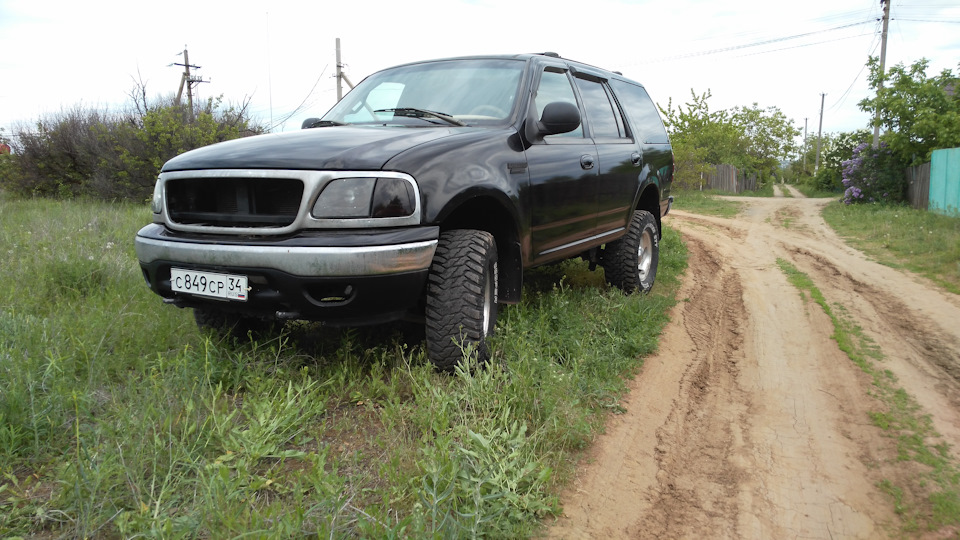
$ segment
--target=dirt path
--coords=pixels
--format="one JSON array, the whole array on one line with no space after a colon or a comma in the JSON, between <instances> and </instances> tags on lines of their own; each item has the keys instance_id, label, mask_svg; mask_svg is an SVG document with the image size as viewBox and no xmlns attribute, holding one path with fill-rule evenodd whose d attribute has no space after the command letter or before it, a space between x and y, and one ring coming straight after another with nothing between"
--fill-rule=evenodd
<instances>
[{"instance_id":1,"label":"dirt path","mask_svg":"<svg viewBox=\"0 0 960 540\"><path fill-rule=\"evenodd\" d=\"M960 449L960 299L916 278L874 263L842 242L822 221L818 211L829 201L803 198L798 192L791 198L742 198L746 210L734 220L704 217L677 211L667 218L683 235L690 252L690 266L658 354L648 359L623 404L626 413L612 418L607 430L590 452L571 490L563 496L564 515L547 533L554 538L878 538L895 536L901 525L891 499L876 486L883 478L896 482L916 473L910 462L896 462L895 442L870 423L868 412L882 409L872 396L871 380L837 348L831 321L819 306L803 299L776 263L784 258L809 276L831 304L839 303L887 355L881 366L896 374L900 385L918 400L947 442Z\"/></svg>"}]
</instances>

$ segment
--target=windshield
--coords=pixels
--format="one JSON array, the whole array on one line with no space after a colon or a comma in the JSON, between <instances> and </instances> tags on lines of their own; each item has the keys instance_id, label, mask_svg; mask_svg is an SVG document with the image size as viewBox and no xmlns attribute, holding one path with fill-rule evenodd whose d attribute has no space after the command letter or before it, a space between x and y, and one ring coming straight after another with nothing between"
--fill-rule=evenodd
<instances>
[{"instance_id":1,"label":"windshield","mask_svg":"<svg viewBox=\"0 0 960 540\"><path fill-rule=\"evenodd\" d=\"M342 124L384 124L414 126L496 124L510 117L517 100L524 62L516 60L494 59L469 59L431 62L393 68L372 75L363 81L325 115L321 121Z\"/></svg>"}]
</instances>

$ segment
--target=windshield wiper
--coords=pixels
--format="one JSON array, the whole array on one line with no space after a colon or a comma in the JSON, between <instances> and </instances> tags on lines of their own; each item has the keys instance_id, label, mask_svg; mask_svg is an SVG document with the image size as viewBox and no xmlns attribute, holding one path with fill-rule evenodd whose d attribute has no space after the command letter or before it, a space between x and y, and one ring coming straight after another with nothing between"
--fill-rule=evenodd
<instances>
[{"instance_id":1,"label":"windshield wiper","mask_svg":"<svg viewBox=\"0 0 960 540\"><path fill-rule=\"evenodd\" d=\"M375 110L374 112L390 112L397 116L418 118L433 117L440 119L453 125L462 126L466 126L465 123L447 114L418 108L408 107L403 107L399 108L392 108Z\"/></svg>"},{"instance_id":2,"label":"windshield wiper","mask_svg":"<svg viewBox=\"0 0 960 540\"><path fill-rule=\"evenodd\" d=\"M317 127L338 126L345 126L344 122L338 122L335 120L318 120L310 125L310 127Z\"/></svg>"}]
</instances>

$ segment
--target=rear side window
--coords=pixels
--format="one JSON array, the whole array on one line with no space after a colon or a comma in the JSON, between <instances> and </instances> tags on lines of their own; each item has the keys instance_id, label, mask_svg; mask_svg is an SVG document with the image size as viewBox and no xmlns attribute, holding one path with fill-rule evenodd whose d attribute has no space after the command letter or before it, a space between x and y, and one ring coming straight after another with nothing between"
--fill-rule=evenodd
<instances>
[{"instance_id":1,"label":"rear side window","mask_svg":"<svg viewBox=\"0 0 960 540\"><path fill-rule=\"evenodd\" d=\"M669 139L656 107L643 87L619 80L610 80L610 84L627 113L640 139L649 144L669 144Z\"/></svg>"}]
</instances>

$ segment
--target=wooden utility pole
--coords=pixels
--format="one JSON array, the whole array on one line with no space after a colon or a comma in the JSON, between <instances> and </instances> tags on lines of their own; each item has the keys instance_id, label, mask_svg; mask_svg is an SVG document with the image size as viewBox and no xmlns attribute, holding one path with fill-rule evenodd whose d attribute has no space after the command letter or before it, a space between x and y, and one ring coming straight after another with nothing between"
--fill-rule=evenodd
<instances>
[{"instance_id":1,"label":"wooden utility pole","mask_svg":"<svg viewBox=\"0 0 960 540\"><path fill-rule=\"evenodd\" d=\"M825 97L826 93L821 93L821 105L819 125L817 145L817 151L815 165L815 176L817 173L819 168L821 145L822 137L822 133L823 113Z\"/></svg>"},{"instance_id":2,"label":"wooden utility pole","mask_svg":"<svg viewBox=\"0 0 960 540\"><path fill-rule=\"evenodd\" d=\"M342 70L343 65L341 61L341 55L340 38L336 38L336 67L337 89L337 101L339 102L343 96L342 83L345 82L352 89L354 87Z\"/></svg>"},{"instance_id":3,"label":"wooden utility pole","mask_svg":"<svg viewBox=\"0 0 960 540\"><path fill-rule=\"evenodd\" d=\"M880 63L879 67L881 76L878 86L878 98L883 86L883 80L882 78L885 74L885 64L890 6L891 0L880 0L883 10ZM872 148L878 148L879 144L879 134L880 130L879 121L879 117L880 111L878 107L875 113L874 126L874 131L872 143Z\"/></svg>"},{"instance_id":4,"label":"wooden utility pole","mask_svg":"<svg viewBox=\"0 0 960 540\"><path fill-rule=\"evenodd\" d=\"M202 67L200 66L191 65L189 61L188 51L186 45L183 52L184 64L177 63L171 64L185 67L181 79L180 87L177 94L176 101L177 106L181 103L181 99L184 88L186 86L188 97L188 103L190 119L193 120L193 102L192 89L193 85L209 81L205 81L200 77L192 76L190 72L190 68L199 69Z\"/></svg>"},{"instance_id":5,"label":"wooden utility pole","mask_svg":"<svg viewBox=\"0 0 960 540\"><path fill-rule=\"evenodd\" d=\"M805 118L804 137L803 142L804 140L802 152L803 166L803 174L806 174L806 162L807 164L806 148L808 143L808 139L807 135L808 131L808 118Z\"/></svg>"}]
</instances>

